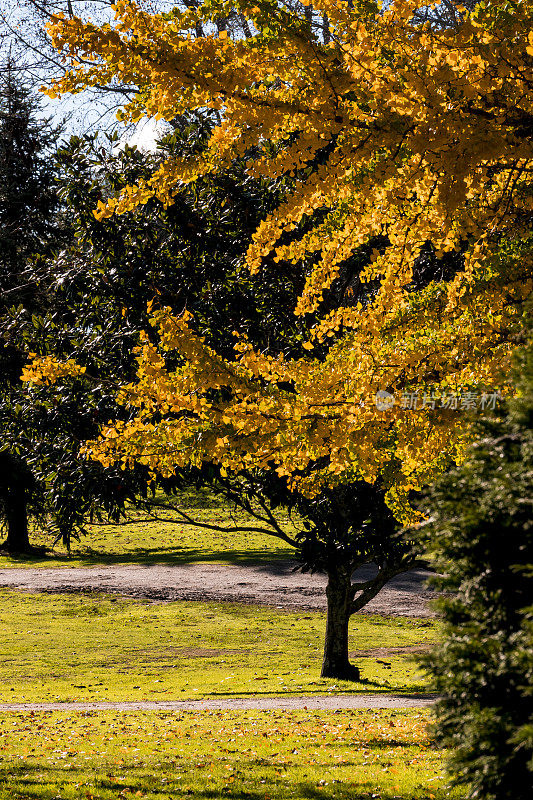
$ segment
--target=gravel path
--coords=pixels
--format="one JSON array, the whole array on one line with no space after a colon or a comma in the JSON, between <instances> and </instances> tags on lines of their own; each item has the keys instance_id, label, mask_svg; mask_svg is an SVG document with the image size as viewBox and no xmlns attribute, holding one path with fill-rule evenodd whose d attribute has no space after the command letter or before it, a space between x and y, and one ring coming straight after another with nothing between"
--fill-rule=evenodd
<instances>
[{"instance_id":1,"label":"gravel path","mask_svg":"<svg viewBox=\"0 0 533 800\"><path fill-rule=\"evenodd\" d=\"M10 703L0 703L0 711L91 711L106 710L133 711L140 710L181 711L230 710L329 710L419 708L431 706L436 698L432 695L349 695L331 696L320 696L220 699L212 699L188 701L136 701L118 702Z\"/></svg>"},{"instance_id":2,"label":"gravel path","mask_svg":"<svg viewBox=\"0 0 533 800\"><path fill-rule=\"evenodd\" d=\"M80 568L32 568L0 569L0 587L47 592L109 592L140 599L163 601L185 600L252 603L286 609L326 610L325 586L327 578L322 574L305 574L293 571L294 562L281 561L256 565L197 564L187 565L122 565ZM425 617L434 615L427 602L436 594L424 585L430 573L426 570L418 569L396 577L364 609L365 613L399 616ZM368 566L356 571L354 580L366 580L373 574L373 566Z\"/></svg>"}]
</instances>

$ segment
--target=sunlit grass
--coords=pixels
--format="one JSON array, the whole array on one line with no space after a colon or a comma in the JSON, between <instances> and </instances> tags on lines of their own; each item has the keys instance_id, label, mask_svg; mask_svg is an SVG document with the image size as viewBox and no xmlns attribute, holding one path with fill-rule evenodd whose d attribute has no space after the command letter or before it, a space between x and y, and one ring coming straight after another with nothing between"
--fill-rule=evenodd
<instances>
[{"instance_id":1,"label":"sunlit grass","mask_svg":"<svg viewBox=\"0 0 533 800\"><path fill-rule=\"evenodd\" d=\"M360 666L364 684L319 679L326 617L322 612L289 612L255 606L192 602L149 603L108 596L30 594L1 590L0 595L0 647L4 656L0 663L0 700L5 701L185 699L209 696L260 696L272 694L323 694L327 692L380 691L424 691L424 678L410 653L388 655L378 654L355 655L353 661ZM423 645L436 639L436 623L429 619L416 620L355 615L351 624L350 648L355 651Z\"/></svg>"},{"instance_id":2,"label":"sunlit grass","mask_svg":"<svg viewBox=\"0 0 533 800\"><path fill-rule=\"evenodd\" d=\"M441 800L465 796L447 789L440 752L433 747L427 733L428 711L260 712L180 712L89 712L0 714L1 729L0 800L109 799L139 796L151 800L230 797L254 800L279 800L283 798L358 799Z\"/></svg>"}]
</instances>

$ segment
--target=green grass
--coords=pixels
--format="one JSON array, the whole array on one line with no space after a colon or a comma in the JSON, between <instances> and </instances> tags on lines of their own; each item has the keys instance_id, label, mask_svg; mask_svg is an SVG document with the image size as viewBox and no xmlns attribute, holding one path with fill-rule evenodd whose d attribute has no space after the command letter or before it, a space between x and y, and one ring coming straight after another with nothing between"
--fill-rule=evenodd
<instances>
[{"instance_id":1,"label":"green grass","mask_svg":"<svg viewBox=\"0 0 533 800\"><path fill-rule=\"evenodd\" d=\"M0 665L0 701L185 699L209 696L260 696L274 694L317 694L360 691L382 692L424 691L424 679L411 656L368 655L354 658L366 682L356 684L319 679L325 624L323 612L286 612L261 607L215 603L183 602L159 603L141 602L107 596L28 594L5 590L0 591L0 649L4 655ZM351 650L423 645L436 639L435 621L357 615L351 623Z\"/></svg>"},{"instance_id":2,"label":"green grass","mask_svg":"<svg viewBox=\"0 0 533 800\"><path fill-rule=\"evenodd\" d=\"M0 568L35 566L41 567L110 565L120 563L151 564L155 563L180 564L199 562L212 562L238 564L257 563L294 557L294 550L280 539L262 533L230 531L220 532L196 528L179 522L133 521L127 524L88 526L88 534L81 537L80 542L73 541L70 555L60 543L44 556L0 556ZM194 494L185 492L181 499L183 510L199 522L226 527L260 524L244 512L236 511L208 493L200 491ZM51 548L54 539L45 531L33 530L30 538L33 545ZM292 530L290 521L281 514L277 516L287 530ZM146 519L146 514L131 512L133 520Z\"/></svg>"},{"instance_id":3,"label":"green grass","mask_svg":"<svg viewBox=\"0 0 533 800\"><path fill-rule=\"evenodd\" d=\"M22 713L0 716L0 800L111 800L140 797L149 800L171 800L188 797L203 800L230 797L240 800L280 800L287 798L322 800L360 800L370 798L385 800L440 800L465 797L458 791L448 791L443 773L442 754L433 747L427 733L427 711L272 712L236 712L164 713L160 712Z\"/></svg>"}]
</instances>

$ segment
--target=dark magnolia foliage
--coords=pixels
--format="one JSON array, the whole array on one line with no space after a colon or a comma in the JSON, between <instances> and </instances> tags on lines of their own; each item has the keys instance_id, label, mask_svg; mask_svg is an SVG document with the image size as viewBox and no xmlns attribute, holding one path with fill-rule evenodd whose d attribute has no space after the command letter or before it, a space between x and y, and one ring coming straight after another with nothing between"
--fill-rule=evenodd
<instances>
[{"instance_id":1,"label":"dark magnolia foliage","mask_svg":"<svg viewBox=\"0 0 533 800\"><path fill-rule=\"evenodd\" d=\"M26 456L32 451L30 427L24 411L26 397L19 377L26 358L25 349L19 338L19 326L28 324L47 303L39 278L43 262L68 235L57 218L59 203L53 154L58 133L40 114L38 101L26 87L17 81L13 63L3 64L0 76L0 520L7 531L6 547L13 552L28 550L28 512L38 516L44 509L43 496Z\"/></svg>"},{"instance_id":2,"label":"dark magnolia foliage","mask_svg":"<svg viewBox=\"0 0 533 800\"><path fill-rule=\"evenodd\" d=\"M129 502L143 502L147 495L147 471L140 467L103 469L99 463L80 457L81 443L97 434L101 424L124 413L115 400L119 386L136 374L135 348L141 328L149 328L148 302L168 303L177 309L193 308L205 330L223 346L229 346L234 328L250 330L265 347L270 340L279 350L288 347L294 332L290 325L295 276L284 273L261 294L239 274L240 257L259 214L271 200L267 185L244 180L241 167L180 195L168 210L155 201L132 213L101 223L91 213L102 196L152 170L162 154L148 155L128 146L113 150L101 148L96 137L74 137L53 153L49 147L48 128L35 122L35 107L25 107L25 124L35 131L35 147L49 167L45 174L56 204L49 203L50 229L59 232L49 246L41 229L48 232L29 202L36 201L36 164L27 168L33 182L24 205L20 186L18 204L6 198L0 210L16 215L13 230L5 225L4 276L9 283L2 314L4 385L2 415L3 459L10 459L13 480L20 489L22 476L26 476L24 498L17 494L17 507L45 522L67 545L94 515L118 519ZM22 386L19 375L30 354L76 359L87 368L85 375L53 384ZM160 150L188 151L202 146L209 122L198 119L176 124L175 135L167 137ZM28 241L16 235L16 224L28 227ZM12 493L7 486L2 498L8 504ZM7 549L29 549L27 541ZM180 485L182 476L177 475L175 485Z\"/></svg>"}]
</instances>

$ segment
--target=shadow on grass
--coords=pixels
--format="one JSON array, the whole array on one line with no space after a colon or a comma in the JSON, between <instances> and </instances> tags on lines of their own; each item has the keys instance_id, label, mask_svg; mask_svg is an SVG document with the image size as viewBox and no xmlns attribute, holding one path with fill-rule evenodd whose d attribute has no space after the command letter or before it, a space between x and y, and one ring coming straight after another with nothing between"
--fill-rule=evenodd
<instances>
[{"instance_id":1,"label":"shadow on grass","mask_svg":"<svg viewBox=\"0 0 533 800\"><path fill-rule=\"evenodd\" d=\"M390 790L375 787L368 781L358 785L355 781L325 780L317 775L315 779L290 781L290 774L273 774L277 769L276 765L243 760L237 762L226 778L219 776L210 780L201 773L209 771L209 765L197 764L201 769L190 770L188 765L163 760L158 771L141 764L124 764L118 769L105 760L96 771L92 766L91 773L83 772L75 766L53 766L27 760L0 770L0 780L9 800L49 800L60 797L72 798L88 797L92 800L106 800L111 797L131 797L148 795L153 798L165 798L187 797L199 800L217 800L222 797L230 797L234 800L259 800L294 797L304 800L364 800L375 796L383 800L393 800L399 797L397 786ZM376 749L402 747L409 743L400 741L366 745ZM438 790L432 797L445 797ZM181 771L178 781L173 776ZM406 800L413 795L400 795Z\"/></svg>"},{"instance_id":2,"label":"shadow on grass","mask_svg":"<svg viewBox=\"0 0 533 800\"><path fill-rule=\"evenodd\" d=\"M262 691L254 690L247 691L245 690L232 692L228 691L219 692L215 690L211 690L207 693L199 696L195 695L184 702L197 699L204 701L211 699L233 699L276 698L280 699L296 697L320 697L357 696L369 694L368 687L372 687L371 695L399 696L407 700L434 699L437 695L426 690L422 684L417 684L408 688L396 687L375 682L362 680L349 687L341 687L334 690L328 688L327 684L312 689L308 685L298 689L274 689ZM183 697L175 697L176 701L183 701Z\"/></svg>"},{"instance_id":3,"label":"shadow on grass","mask_svg":"<svg viewBox=\"0 0 533 800\"><path fill-rule=\"evenodd\" d=\"M110 553L100 552L91 548L73 549L70 555L50 550L45 554L27 554L4 556L12 564L37 567L52 566L112 566L122 564L127 565L131 564L147 566L155 565L182 566L198 563L216 563L251 566L264 566L267 570L270 562L287 562L292 552L288 547L266 550L215 550L211 551L199 549L171 548L141 548L132 552L118 553ZM279 572L290 572L295 562L291 562L287 567Z\"/></svg>"}]
</instances>

